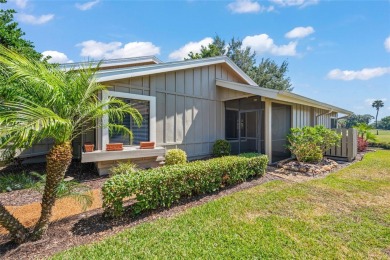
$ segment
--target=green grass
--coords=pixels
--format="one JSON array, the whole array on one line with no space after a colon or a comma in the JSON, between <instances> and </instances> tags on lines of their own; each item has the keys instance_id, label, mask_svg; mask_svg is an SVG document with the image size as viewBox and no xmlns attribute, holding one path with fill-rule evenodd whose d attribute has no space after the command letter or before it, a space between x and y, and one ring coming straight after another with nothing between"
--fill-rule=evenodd
<instances>
[{"instance_id":1,"label":"green grass","mask_svg":"<svg viewBox=\"0 0 390 260\"><path fill-rule=\"evenodd\" d=\"M376 135L377 131L375 130L371 130L371 131L377 138L377 142L381 142L384 143L382 142L390 143L390 130L378 130L379 135Z\"/></svg>"},{"instance_id":2,"label":"green grass","mask_svg":"<svg viewBox=\"0 0 390 260\"><path fill-rule=\"evenodd\" d=\"M100 242L71 249L54 256L55 259L231 259L293 259L389 259L384 250L390 248L390 151L381 150L374 153L367 153L364 160L325 178L302 183L290 183L275 181L224 197L195 208L190 209L175 217L162 219L149 223L142 224Z\"/></svg>"}]
</instances>

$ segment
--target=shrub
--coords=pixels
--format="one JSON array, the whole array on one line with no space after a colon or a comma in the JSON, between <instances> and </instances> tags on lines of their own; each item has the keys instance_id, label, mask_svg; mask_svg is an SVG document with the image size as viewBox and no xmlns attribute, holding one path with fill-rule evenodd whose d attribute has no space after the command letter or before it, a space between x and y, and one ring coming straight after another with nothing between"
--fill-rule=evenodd
<instances>
[{"instance_id":1,"label":"shrub","mask_svg":"<svg viewBox=\"0 0 390 260\"><path fill-rule=\"evenodd\" d=\"M386 149L390 149L390 142L371 142L367 144L369 145L368 146L381 148Z\"/></svg>"},{"instance_id":2,"label":"shrub","mask_svg":"<svg viewBox=\"0 0 390 260\"><path fill-rule=\"evenodd\" d=\"M187 162L187 157L186 152L180 149L171 149L166 152L165 159L165 165L170 165L183 164Z\"/></svg>"},{"instance_id":3,"label":"shrub","mask_svg":"<svg viewBox=\"0 0 390 260\"><path fill-rule=\"evenodd\" d=\"M23 173L16 173L0 175L0 192L4 192L8 191L9 192L15 190L25 189L30 188L38 181L35 177L30 174L25 172L21 172Z\"/></svg>"},{"instance_id":4,"label":"shrub","mask_svg":"<svg viewBox=\"0 0 390 260\"><path fill-rule=\"evenodd\" d=\"M103 206L107 215L112 216L120 216L123 212L123 199L132 196L136 196L136 203L131 206L131 211L136 214L151 209L155 209L159 207L170 207L173 203L178 202L181 198L186 197L214 192L226 186L242 182L253 176L260 176L264 174L269 159L263 155L252 158L247 158L235 156L231 156L211 159L206 161L197 161L184 164L167 166L141 171L136 175L132 174L123 174L114 176L105 182L102 188L103 200Z\"/></svg>"},{"instance_id":5,"label":"shrub","mask_svg":"<svg viewBox=\"0 0 390 260\"><path fill-rule=\"evenodd\" d=\"M110 169L110 176L114 176L120 174L130 174L138 172L137 165L129 161L130 162L124 162L118 163L118 165Z\"/></svg>"},{"instance_id":6,"label":"shrub","mask_svg":"<svg viewBox=\"0 0 390 260\"><path fill-rule=\"evenodd\" d=\"M358 144L358 152L362 152L366 151L367 147L368 147L368 143L364 138L359 136L358 139L357 146Z\"/></svg>"},{"instance_id":7,"label":"shrub","mask_svg":"<svg viewBox=\"0 0 390 260\"><path fill-rule=\"evenodd\" d=\"M251 158L260 156L261 154L253 152L250 152L246 153L242 153L238 155L240 157Z\"/></svg>"},{"instance_id":8,"label":"shrub","mask_svg":"<svg viewBox=\"0 0 390 260\"><path fill-rule=\"evenodd\" d=\"M290 133L287 137L290 143L287 147L296 157L299 162L317 162L321 161L326 150L327 150L331 147L338 145L341 138L341 136L334 131L319 125L314 127L292 128Z\"/></svg>"},{"instance_id":9,"label":"shrub","mask_svg":"<svg viewBox=\"0 0 390 260\"><path fill-rule=\"evenodd\" d=\"M231 147L230 143L228 141L221 139L220 139L216 141L213 146L213 155L216 157L226 156L230 155Z\"/></svg>"}]
</instances>

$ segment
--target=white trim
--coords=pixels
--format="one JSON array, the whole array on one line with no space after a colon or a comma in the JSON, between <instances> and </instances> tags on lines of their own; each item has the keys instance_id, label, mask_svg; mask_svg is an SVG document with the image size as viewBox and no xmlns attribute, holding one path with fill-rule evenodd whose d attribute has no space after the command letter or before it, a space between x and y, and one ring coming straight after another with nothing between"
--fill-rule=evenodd
<instances>
[{"instance_id":1,"label":"white trim","mask_svg":"<svg viewBox=\"0 0 390 260\"><path fill-rule=\"evenodd\" d=\"M106 68L120 66L132 65L137 64L151 62L155 64L159 64L163 62L154 56L142 56L140 57L127 58L117 59L112 59L97 61L91 61L81 62L69 63L61 64L60 66L66 70L73 69L79 69L81 68L90 66L95 67L100 63L100 68Z\"/></svg>"},{"instance_id":2,"label":"white trim","mask_svg":"<svg viewBox=\"0 0 390 260\"><path fill-rule=\"evenodd\" d=\"M98 71L96 74L96 78L97 82L105 82L140 76L148 75L152 74L169 72L174 71L187 69L218 64L225 63L243 79L248 84L254 86L258 85L247 75L232 61L228 57L224 56L217 56L219 57L205 58L206 59L189 60L173 62L164 63L152 65L132 67Z\"/></svg>"},{"instance_id":3,"label":"white trim","mask_svg":"<svg viewBox=\"0 0 390 260\"><path fill-rule=\"evenodd\" d=\"M352 114L353 112L328 104L321 102L299 95L288 92L265 88L257 86L251 86L244 84L228 81L220 79L216 79L216 85L222 87L255 95L258 95L262 97L270 98L275 100L275 102L282 101L294 104L299 104L318 108L328 110L332 110L333 112L337 112L348 115Z\"/></svg>"},{"instance_id":4,"label":"white trim","mask_svg":"<svg viewBox=\"0 0 390 260\"><path fill-rule=\"evenodd\" d=\"M120 98L131 99L141 100L148 101L149 103L150 108L149 119L149 137L150 141L155 142L156 142L156 97L152 96L148 96L135 94L127 93L112 91L103 91L102 96L103 100L107 100L109 96ZM102 139L102 150L105 150L106 144L110 143L109 142L109 131L107 126L108 122L108 117L109 116L105 115L102 120L103 120Z\"/></svg>"}]
</instances>

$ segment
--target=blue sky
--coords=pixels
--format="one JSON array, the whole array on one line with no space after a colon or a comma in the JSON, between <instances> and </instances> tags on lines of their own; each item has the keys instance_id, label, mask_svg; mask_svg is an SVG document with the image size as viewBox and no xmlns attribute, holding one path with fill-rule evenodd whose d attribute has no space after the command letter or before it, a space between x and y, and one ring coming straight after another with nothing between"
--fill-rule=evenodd
<instances>
[{"instance_id":1,"label":"blue sky","mask_svg":"<svg viewBox=\"0 0 390 260\"><path fill-rule=\"evenodd\" d=\"M63 62L106 59L148 55L154 55L164 61L181 60L190 51L197 51L202 44L207 45L216 34L229 41L233 36L243 40L244 45L252 47L257 53L257 60L270 57L280 64L284 59L289 61L288 75L291 79L295 93L348 109L358 114L375 114L375 110L370 106L373 100L382 99L386 105L380 112L379 118L390 115L390 1L367 1L275 0L260 1L246 0L212 1L185 0L181 1L117 1L104 0L84 1L55 1L9 0L5 7L13 8L18 12L16 19L29 40L33 41L37 50L53 57L52 61Z\"/></svg>"}]
</instances>

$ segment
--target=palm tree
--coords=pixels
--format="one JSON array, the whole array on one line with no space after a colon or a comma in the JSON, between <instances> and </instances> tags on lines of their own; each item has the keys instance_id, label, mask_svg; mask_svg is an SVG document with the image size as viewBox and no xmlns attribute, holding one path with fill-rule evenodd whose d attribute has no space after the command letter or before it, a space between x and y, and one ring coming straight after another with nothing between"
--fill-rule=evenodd
<instances>
[{"instance_id":1,"label":"palm tree","mask_svg":"<svg viewBox=\"0 0 390 260\"><path fill-rule=\"evenodd\" d=\"M0 149L11 151L22 148L27 148L47 138L54 140L54 144L46 158L46 182L43 193L41 215L35 227L30 232L0 204L0 224L8 230L16 242L21 243L27 240L37 240L41 238L48 228L50 218L56 198L56 191L62 180L71 162L72 156L72 141L86 131L102 126L100 117L107 115L119 124L110 124L106 126L116 131L122 131L132 136L131 130L120 124L125 114L130 114L139 126L142 121L142 116L137 110L119 99L111 97L106 100L100 100L98 96L99 92L106 90L106 87L96 82L94 78L96 70L90 66L66 71L57 66L22 56L0 45L0 70L10 82L18 82L18 89L12 88L12 95L0 97ZM0 93L10 92L0 90Z\"/></svg>"},{"instance_id":2,"label":"palm tree","mask_svg":"<svg viewBox=\"0 0 390 260\"><path fill-rule=\"evenodd\" d=\"M377 126L378 122L377 117L378 117L379 109L383 107L384 106L384 102L381 100L376 100L372 103L372 107L376 108L376 123L377 135L379 134L378 131L378 124Z\"/></svg>"}]
</instances>

